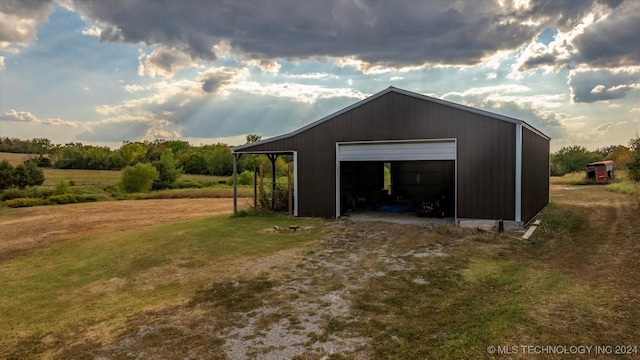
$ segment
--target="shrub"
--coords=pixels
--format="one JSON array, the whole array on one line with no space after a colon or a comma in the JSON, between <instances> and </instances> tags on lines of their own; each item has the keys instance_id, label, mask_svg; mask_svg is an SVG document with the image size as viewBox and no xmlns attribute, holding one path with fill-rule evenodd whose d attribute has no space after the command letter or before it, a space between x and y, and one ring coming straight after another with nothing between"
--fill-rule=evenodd
<instances>
[{"instance_id":1,"label":"shrub","mask_svg":"<svg viewBox=\"0 0 640 360\"><path fill-rule=\"evenodd\" d=\"M71 192L71 184L70 180L66 179L62 179L56 184L55 188L55 192L58 196L59 195Z\"/></svg>"},{"instance_id":2,"label":"shrub","mask_svg":"<svg viewBox=\"0 0 640 360\"><path fill-rule=\"evenodd\" d=\"M48 188L36 187L32 187L26 190L26 197L41 198L45 198L56 194L54 189Z\"/></svg>"},{"instance_id":3,"label":"shrub","mask_svg":"<svg viewBox=\"0 0 640 360\"><path fill-rule=\"evenodd\" d=\"M17 187L22 189L28 186L42 185L44 181L44 174L42 170L37 167L35 162L27 160L27 161L14 167L4 159L0 164L0 190L12 187Z\"/></svg>"},{"instance_id":4,"label":"shrub","mask_svg":"<svg viewBox=\"0 0 640 360\"><path fill-rule=\"evenodd\" d=\"M154 181L159 177L158 170L152 165L148 163L139 163L133 166L128 166L124 168L121 181L121 185L124 191L131 193L138 192L146 192L150 190Z\"/></svg>"},{"instance_id":5,"label":"shrub","mask_svg":"<svg viewBox=\"0 0 640 360\"><path fill-rule=\"evenodd\" d=\"M11 200L13 199L26 197L26 191L24 190L19 189L15 187L11 187L4 190L0 196L0 200L4 201Z\"/></svg>"},{"instance_id":6,"label":"shrub","mask_svg":"<svg viewBox=\"0 0 640 360\"><path fill-rule=\"evenodd\" d=\"M640 182L640 152L638 152L627 165L628 169L628 174L630 179L637 182Z\"/></svg>"},{"instance_id":7,"label":"shrub","mask_svg":"<svg viewBox=\"0 0 640 360\"><path fill-rule=\"evenodd\" d=\"M627 162L628 175L631 180L638 182L640 182L640 136L636 133L636 137L630 140L629 144L632 152L631 157L628 163Z\"/></svg>"},{"instance_id":8,"label":"shrub","mask_svg":"<svg viewBox=\"0 0 640 360\"><path fill-rule=\"evenodd\" d=\"M52 161L48 158L41 156L37 157L36 157L26 160L25 163L27 163L27 162L31 163L37 167L52 167Z\"/></svg>"},{"instance_id":9,"label":"shrub","mask_svg":"<svg viewBox=\"0 0 640 360\"><path fill-rule=\"evenodd\" d=\"M51 204L68 204L82 202L82 200L84 200L82 196L79 196L75 194L67 193L66 194L56 195L51 196L46 200Z\"/></svg>"},{"instance_id":10,"label":"shrub","mask_svg":"<svg viewBox=\"0 0 640 360\"><path fill-rule=\"evenodd\" d=\"M244 170L243 172L237 175L237 184L240 185L252 185L254 180L254 171ZM227 185L232 186L233 184L233 176L231 176L226 182ZM224 181L221 180L220 183L222 184Z\"/></svg>"},{"instance_id":11,"label":"shrub","mask_svg":"<svg viewBox=\"0 0 640 360\"><path fill-rule=\"evenodd\" d=\"M0 190L8 189L9 188L13 186L12 175L13 177L12 171L13 173L13 166L5 159L0 162Z\"/></svg>"},{"instance_id":12,"label":"shrub","mask_svg":"<svg viewBox=\"0 0 640 360\"><path fill-rule=\"evenodd\" d=\"M96 202L100 199L99 195L95 194L85 194L87 195L82 195L82 200L85 202Z\"/></svg>"},{"instance_id":13,"label":"shrub","mask_svg":"<svg viewBox=\"0 0 640 360\"><path fill-rule=\"evenodd\" d=\"M14 199L5 201L5 205L12 208L27 207L36 206L42 204L42 200L41 199L31 198L18 198Z\"/></svg>"},{"instance_id":14,"label":"shrub","mask_svg":"<svg viewBox=\"0 0 640 360\"><path fill-rule=\"evenodd\" d=\"M204 185L200 182L194 179L180 179L182 180L176 182L173 187L177 189L200 188L204 187Z\"/></svg>"},{"instance_id":15,"label":"shrub","mask_svg":"<svg viewBox=\"0 0 640 360\"><path fill-rule=\"evenodd\" d=\"M265 186L266 194L267 198L275 200L275 208L271 210L280 210L288 208L288 183L279 181L276 184L275 192L273 191L271 183L269 186ZM268 205L271 206L271 203Z\"/></svg>"},{"instance_id":16,"label":"shrub","mask_svg":"<svg viewBox=\"0 0 640 360\"><path fill-rule=\"evenodd\" d=\"M172 149L165 149L162 153L159 160L153 162L153 166L158 170L158 178L153 181L152 188L155 190L171 188L173 187L176 181L182 175L182 168L178 168L178 163L173 154Z\"/></svg>"}]
</instances>

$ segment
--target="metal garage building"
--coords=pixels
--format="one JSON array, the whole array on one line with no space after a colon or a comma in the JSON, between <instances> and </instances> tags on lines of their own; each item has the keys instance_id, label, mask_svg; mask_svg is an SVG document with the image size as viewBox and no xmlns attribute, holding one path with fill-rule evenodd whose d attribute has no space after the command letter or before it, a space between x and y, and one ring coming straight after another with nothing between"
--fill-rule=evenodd
<instances>
[{"instance_id":1,"label":"metal garage building","mask_svg":"<svg viewBox=\"0 0 640 360\"><path fill-rule=\"evenodd\" d=\"M305 216L338 217L344 213L347 202L357 201L372 202L382 196L379 192L383 185L383 165L389 163L395 197L415 201L445 192L451 200L451 216L458 221L466 219L507 220L519 225L525 224L547 205L549 197L549 137L523 121L396 88L391 87L383 91L288 134L233 148L234 168L240 154L292 154L294 162L294 214Z\"/></svg>"}]
</instances>

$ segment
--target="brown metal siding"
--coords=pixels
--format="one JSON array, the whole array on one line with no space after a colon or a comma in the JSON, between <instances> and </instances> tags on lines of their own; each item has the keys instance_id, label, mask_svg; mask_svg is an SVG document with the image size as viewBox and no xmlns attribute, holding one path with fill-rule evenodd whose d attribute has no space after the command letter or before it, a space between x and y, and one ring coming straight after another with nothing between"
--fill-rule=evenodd
<instances>
[{"instance_id":1,"label":"brown metal siding","mask_svg":"<svg viewBox=\"0 0 640 360\"><path fill-rule=\"evenodd\" d=\"M466 218L514 220L515 202L515 124L394 92L391 92L333 118L292 137L250 147L251 151L284 150L298 150L299 215L331 217L335 215L335 142L385 140L457 138L458 217Z\"/></svg>"},{"instance_id":2,"label":"brown metal siding","mask_svg":"<svg viewBox=\"0 0 640 360\"><path fill-rule=\"evenodd\" d=\"M541 210L549 203L549 161L550 141L523 127L522 142L522 211L521 216L524 223L528 222Z\"/></svg>"}]
</instances>

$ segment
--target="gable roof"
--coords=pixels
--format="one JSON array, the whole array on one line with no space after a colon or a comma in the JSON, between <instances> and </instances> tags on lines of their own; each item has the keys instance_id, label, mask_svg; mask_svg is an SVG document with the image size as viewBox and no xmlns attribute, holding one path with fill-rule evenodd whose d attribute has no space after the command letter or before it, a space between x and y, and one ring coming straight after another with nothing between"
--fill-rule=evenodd
<instances>
[{"instance_id":1,"label":"gable roof","mask_svg":"<svg viewBox=\"0 0 640 360\"><path fill-rule=\"evenodd\" d=\"M532 131L550 141L548 136L521 120L514 118L471 107L456 103L433 97L421 94L390 86L386 89L353 104L336 112L322 118L303 127L288 133L256 142L233 147L232 152L240 151L245 149L283 139L292 137L307 130L341 115L351 110L374 100L392 92L404 95L450 107L504 121L516 124L521 124Z\"/></svg>"}]
</instances>

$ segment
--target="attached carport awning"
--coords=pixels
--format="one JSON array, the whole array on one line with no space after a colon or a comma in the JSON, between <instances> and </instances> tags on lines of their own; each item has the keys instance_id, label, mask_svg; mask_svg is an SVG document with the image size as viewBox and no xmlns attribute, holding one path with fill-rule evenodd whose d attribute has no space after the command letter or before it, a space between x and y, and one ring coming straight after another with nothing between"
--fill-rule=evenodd
<instances>
[{"instance_id":1,"label":"attached carport awning","mask_svg":"<svg viewBox=\"0 0 640 360\"><path fill-rule=\"evenodd\" d=\"M273 165L275 168L275 158L279 155L292 155L293 157L293 209L293 215L298 217L298 156L297 151L293 150L260 151L242 150L237 150L232 148L233 162L233 214L237 215L237 173L238 171L237 167L239 158L244 154L248 154L265 155L269 157ZM275 190L276 173L274 168L273 173L273 185Z\"/></svg>"}]
</instances>

